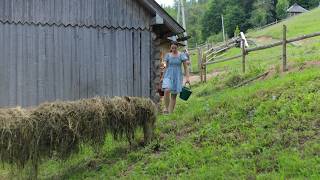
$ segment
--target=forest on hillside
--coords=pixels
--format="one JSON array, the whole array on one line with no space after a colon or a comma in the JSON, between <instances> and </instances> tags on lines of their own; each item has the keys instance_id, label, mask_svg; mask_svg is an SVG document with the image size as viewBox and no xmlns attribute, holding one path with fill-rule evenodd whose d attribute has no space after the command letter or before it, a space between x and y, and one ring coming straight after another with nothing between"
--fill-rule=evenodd
<instances>
[{"instance_id":1,"label":"forest on hillside","mask_svg":"<svg viewBox=\"0 0 320 180\"><path fill-rule=\"evenodd\" d=\"M309 10L319 6L320 4L320 0L184 0L186 19L187 33L193 37L189 41L190 48L206 41L214 42L218 42L222 41L222 31L221 14L224 18L225 32L228 37L233 37L235 33L241 31L245 32L250 29L268 24L272 22L286 18L288 16L286 11L292 4L296 3ZM176 18L177 18L177 11L179 4L177 0L175 0L175 5L172 7L165 7L169 14Z\"/></svg>"}]
</instances>

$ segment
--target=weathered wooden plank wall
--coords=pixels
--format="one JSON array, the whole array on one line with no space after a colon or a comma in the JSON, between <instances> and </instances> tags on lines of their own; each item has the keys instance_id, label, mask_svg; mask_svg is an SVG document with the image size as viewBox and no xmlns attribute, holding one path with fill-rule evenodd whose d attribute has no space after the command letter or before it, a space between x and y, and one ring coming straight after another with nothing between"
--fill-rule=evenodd
<instances>
[{"instance_id":1,"label":"weathered wooden plank wall","mask_svg":"<svg viewBox=\"0 0 320 180\"><path fill-rule=\"evenodd\" d=\"M0 107L14 106L18 105L23 106L32 106L46 101L61 100L75 100L81 98L86 98L98 95L109 96L119 96L126 95L143 96L150 97L151 37L151 33L147 30L81 27L75 26L51 26L45 25L0 23Z\"/></svg>"}]
</instances>

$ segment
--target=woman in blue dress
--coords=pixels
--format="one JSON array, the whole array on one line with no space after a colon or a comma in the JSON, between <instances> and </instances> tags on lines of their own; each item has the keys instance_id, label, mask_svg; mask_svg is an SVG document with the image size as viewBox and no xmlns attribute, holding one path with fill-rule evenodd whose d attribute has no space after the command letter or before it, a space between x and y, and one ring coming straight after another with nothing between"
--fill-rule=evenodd
<instances>
[{"instance_id":1,"label":"woman in blue dress","mask_svg":"<svg viewBox=\"0 0 320 180\"><path fill-rule=\"evenodd\" d=\"M164 114L172 113L175 107L176 103L177 94L179 94L182 90L183 81L183 77L181 65L183 64L186 79L186 83L190 83L189 76L187 57L184 53L180 53L178 50L178 43L176 42L172 42L170 48L170 53L166 54L164 59L166 63L166 68L163 80L162 87L165 93L164 95L165 107Z\"/></svg>"}]
</instances>

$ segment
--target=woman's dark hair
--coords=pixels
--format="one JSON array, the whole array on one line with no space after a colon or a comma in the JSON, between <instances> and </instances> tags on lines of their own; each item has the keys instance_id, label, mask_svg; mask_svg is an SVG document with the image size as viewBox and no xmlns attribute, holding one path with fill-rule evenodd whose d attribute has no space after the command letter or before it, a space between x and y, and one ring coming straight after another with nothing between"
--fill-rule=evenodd
<instances>
[{"instance_id":1,"label":"woman's dark hair","mask_svg":"<svg viewBox=\"0 0 320 180\"><path fill-rule=\"evenodd\" d=\"M170 45L174 45L178 46L179 45L177 41L171 41Z\"/></svg>"}]
</instances>

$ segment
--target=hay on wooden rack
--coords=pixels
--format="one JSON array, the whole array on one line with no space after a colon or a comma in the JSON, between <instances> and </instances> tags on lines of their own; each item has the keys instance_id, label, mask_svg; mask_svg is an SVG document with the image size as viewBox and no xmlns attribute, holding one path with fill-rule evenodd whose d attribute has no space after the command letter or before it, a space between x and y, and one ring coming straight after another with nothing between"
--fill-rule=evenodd
<instances>
[{"instance_id":1,"label":"hay on wooden rack","mask_svg":"<svg viewBox=\"0 0 320 180\"><path fill-rule=\"evenodd\" d=\"M41 105L32 112L31 116L38 125L37 131L35 133L36 138L38 138L37 144L39 155L43 157L44 156L52 157L54 154L60 158L64 158L68 157L72 153L78 151L79 137L78 133L79 131L79 127L78 125L80 120L78 116L77 103L70 103L56 102L54 103L46 103Z\"/></svg>"},{"instance_id":2,"label":"hay on wooden rack","mask_svg":"<svg viewBox=\"0 0 320 180\"><path fill-rule=\"evenodd\" d=\"M109 131L113 134L114 138L119 140L120 139L124 137L126 137L129 142L131 143L131 142L134 137L134 132L137 127L137 122L135 122L135 109L133 105L123 97L116 97L112 99L111 100L110 107L106 107L105 110L107 112L106 121L108 128Z\"/></svg>"},{"instance_id":3,"label":"hay on wooden rack","mask_svg":"<svg viewBox=\"0 0 320 180\"><path fill-rule=\"evenodd\" d=\"M137 121L138 122L140 126L142 126L149 123L153 125L154 125L156 119L156 115L157 111L156 106L154 103L154 102L147 98L129 97L127 97L128 101L132 104L135 109L135 121Z\"/></svg>"},{"instance_id":4,"label":"hay on wooden rack","mask_svg":"<svg viewBox=\"0 0 320 180\"><path fill-rule=\"evenodd\" d=\"M34 127L32 122L29 117L30 117L30 113L26 110L22 109L18 107L19 108L0 109L0 158L2 162L6 162L10 164L14 164L18 166L18 168L23 168L30 158L30 154L34 151L32 144L34 142L33 131Z\"/></svg>"},{"instance_id":5,"label":"hay on wooden rack","mask_svg":"<svg viewBox=\"0 0 320 180\"><path fill-rule=\"evenodd\" d=\"M144 131L144 142L147 143L151 140L156 119L157 109L155 104L154 103L154 102L147 98L128 97L129 100L135 109L135 119L136 123L138 123L140 127L142 127Z\"/></svg>"},{"instance_id":6,"label":"hay on wooden rack","mask_svg":"<svg viewBox=\"0 0 320 180\"><path fill-rule=\"evenodd\" d=\"M130 143L134 138L136 128L143 128L144 130L145 141L149 141L152 135L152 130L154 129L154 125L156 118L156 107L154 103L149 99L145 98L129 97L116 97L111 100L103 101L106 102L105 108L106 114L106 121L108 125L108 129L113 135L115 139L126 137Z\"/></svg>"},{"instance_id":7,"label":"hay on wooden rack","mask_svg":"<svg viewBox=\"0 0 320 180\"><path fill-rule=\"evenodd\" d=\"M80 119L82 119L80 126L81 127L79 131L80 132L80 136L82 141L91 144L89 145L99 146L103 145L105 141L105 137L107 132L107 125L105 122L105 117L107 116L105 108L105 102L106 101L109 102L109 99L105 98L105 100L101 98L93 98L91 99L87 99L79 101L79 111Z\"/></svg>"},{"instance_id":8,"label":"hay on wooden rack","mask_svg":"<svg viewBox=\"0 0 320 180\"><path fill-rule=\"evenodd\" d=\"M106 126L103 120L104 114L104 108L100 99L94 98L95 99L82 100L71 102L58 102L42 104L31 113L31 117L38 123L40 128L36 135L39 139L37 146L39 147L39 152L47 156L51 157L54 155L60 158L68 158L73 153L78 151L80 143L85 143L93 145L101 145L104 141L106 133Z\"/></svg>"},{"instance_id":9,"label":"hay on wooden rack","mask_svg":"<svg viewBox=\"0 0 320 180\"><path fill-rule=\"evenodd\" d=\"M116 97L112 99L104 98L97 98L87 99L71 102L61 102L45 103L33 109L27 110L19 108L5 109L0 109L0 157L2 162L17 166L19 168L23 168L29 161L34 169L34 173L37 173L38 164L42 158L55 157L62 159L66 159L72 154L78 151L81 144L88 144L97 147L101 147L104 143L106 134L110 133L118 140L123 137L127 138L129 142L133 141L135 132L139 127L144 129L145 139L150 140L156 117L156 108L154 104L151 100L144 98L122 97Z\"/></svg>"}]
</instances>

